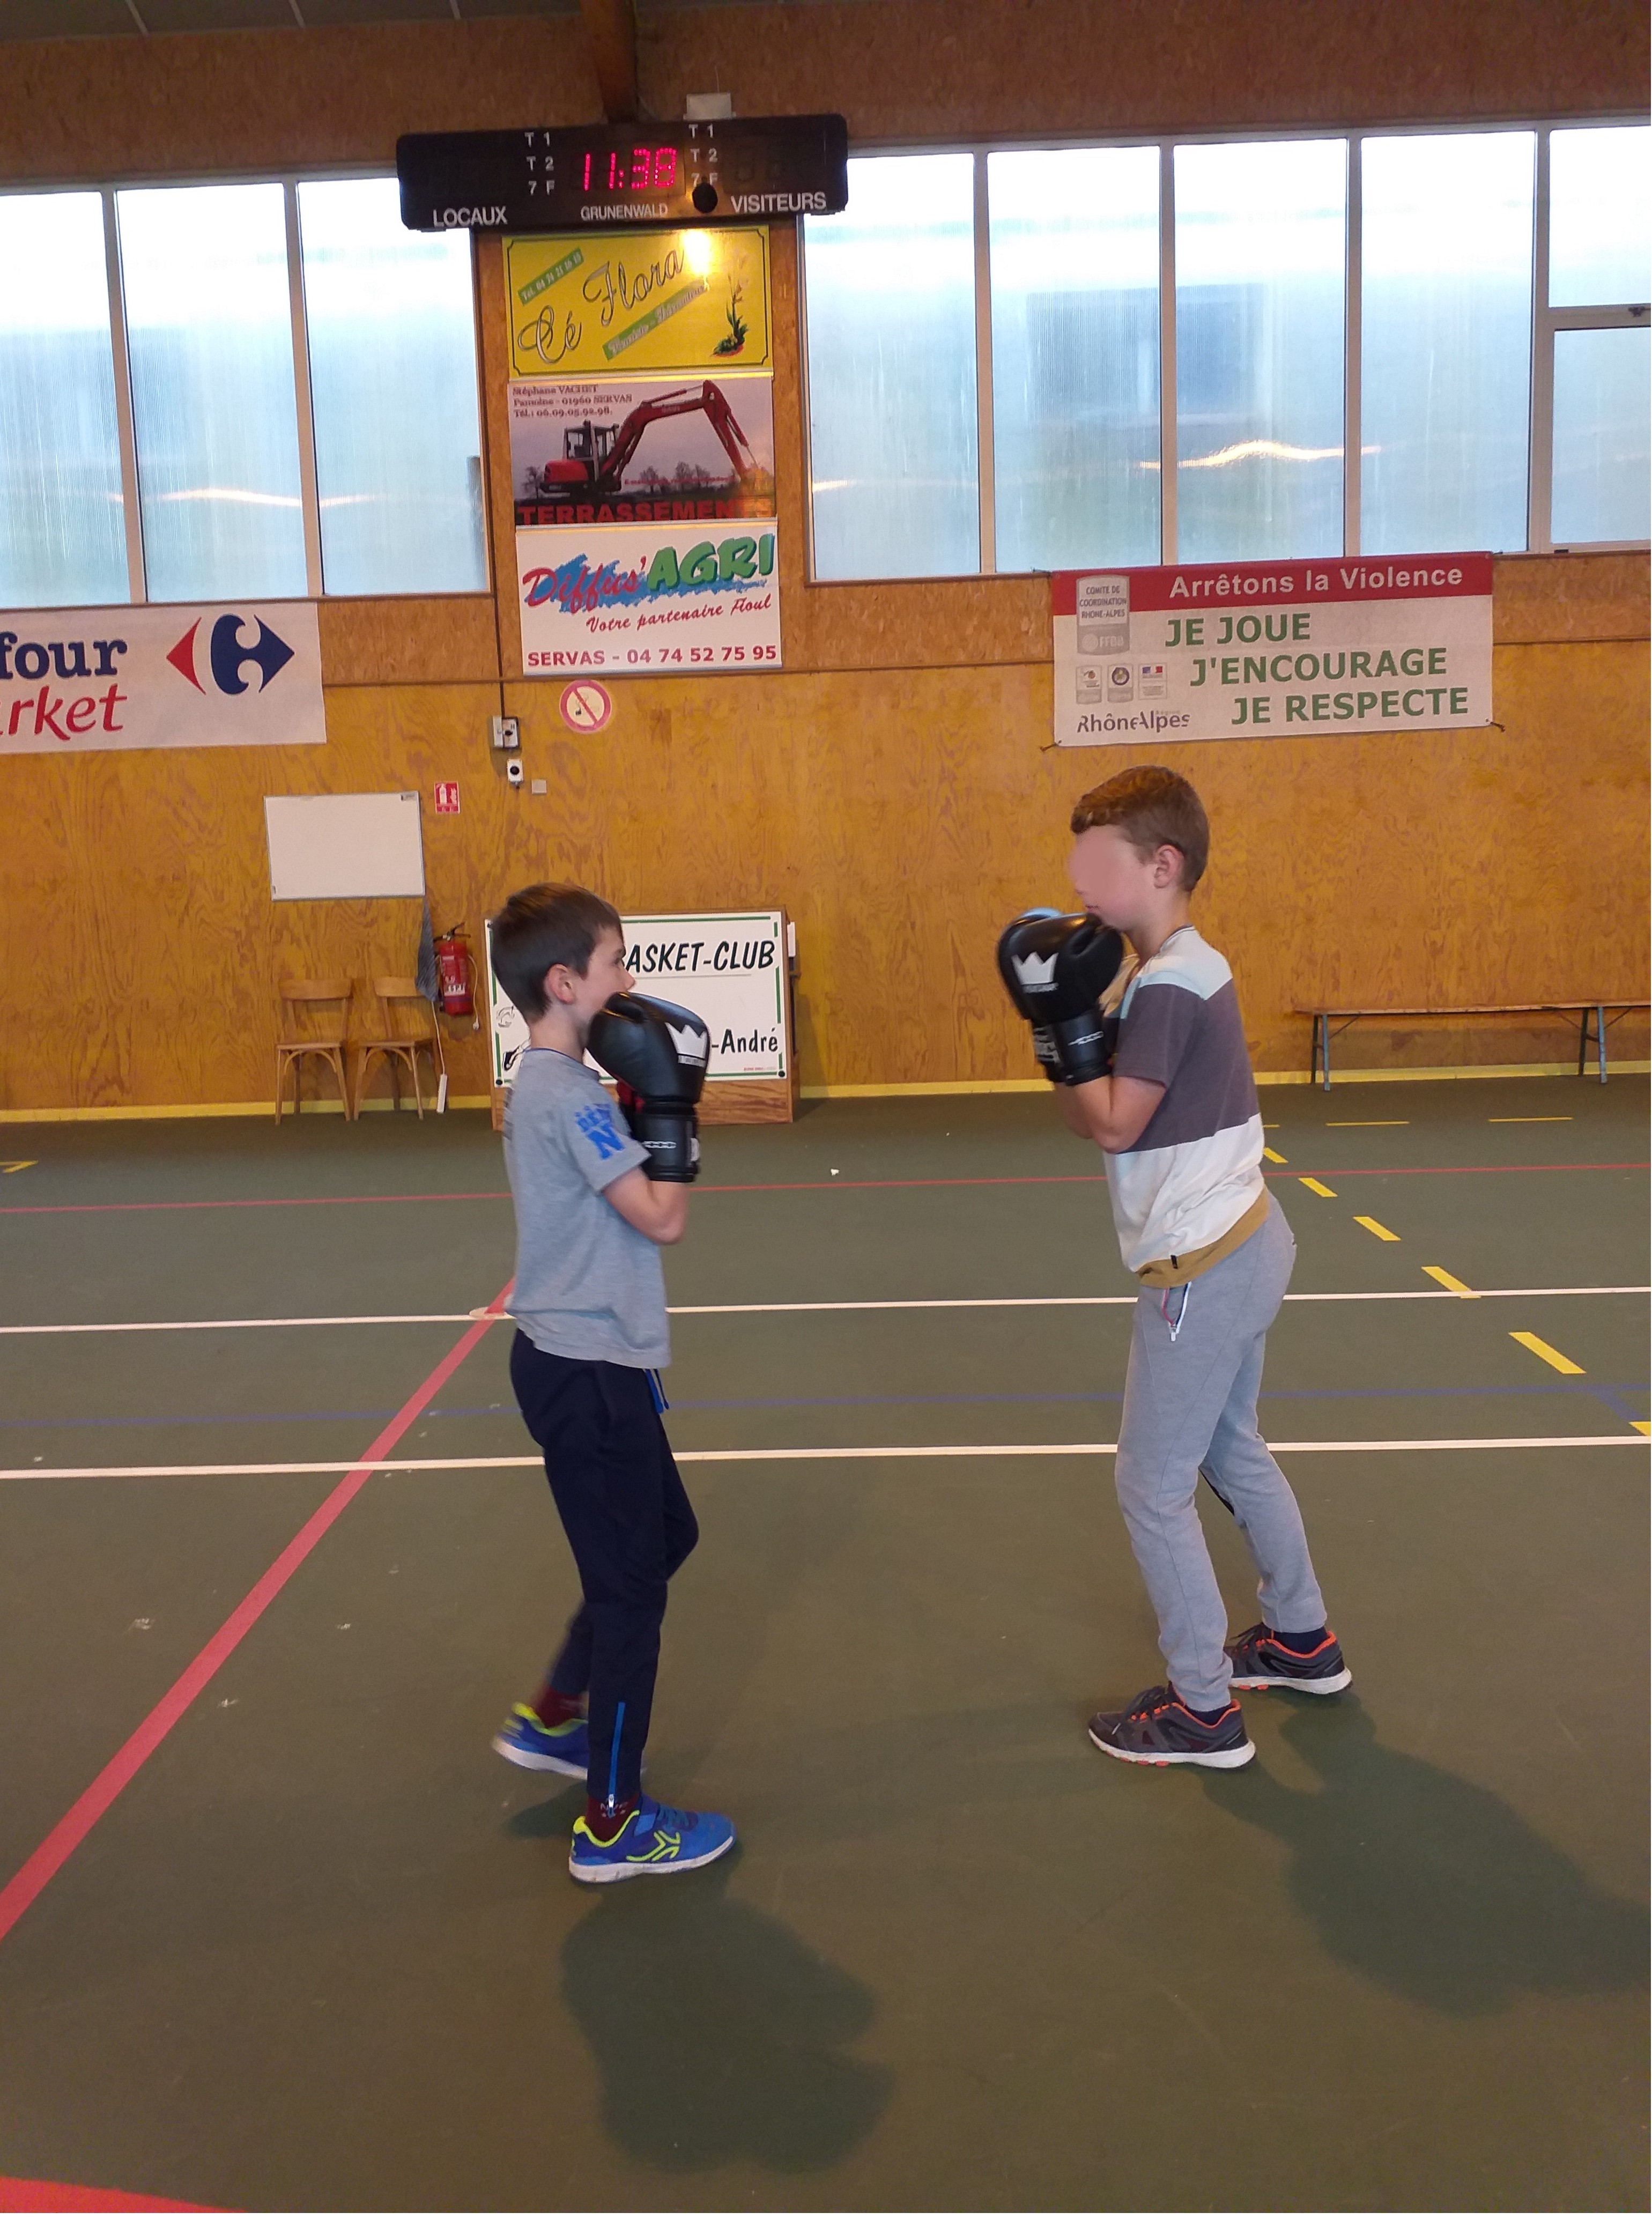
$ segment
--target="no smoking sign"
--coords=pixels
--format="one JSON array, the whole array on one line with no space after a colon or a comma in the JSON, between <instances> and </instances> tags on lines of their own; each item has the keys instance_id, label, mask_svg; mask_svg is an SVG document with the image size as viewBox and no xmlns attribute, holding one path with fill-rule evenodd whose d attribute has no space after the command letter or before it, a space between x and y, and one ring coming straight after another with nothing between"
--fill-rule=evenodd
<instances>
[{"instance_id":1,"label":"no smoking sign","mask_svg":"<svg viewBox=\"0 0 1652 2220\"><path fill-rule=\"evenodd\" d=\"M574 733L592 733L602 731L612 716L612 698L604 686L592 680L582 680L565 685L560 698L560 714L566 726Z\"/></svg>"}]
</instances>

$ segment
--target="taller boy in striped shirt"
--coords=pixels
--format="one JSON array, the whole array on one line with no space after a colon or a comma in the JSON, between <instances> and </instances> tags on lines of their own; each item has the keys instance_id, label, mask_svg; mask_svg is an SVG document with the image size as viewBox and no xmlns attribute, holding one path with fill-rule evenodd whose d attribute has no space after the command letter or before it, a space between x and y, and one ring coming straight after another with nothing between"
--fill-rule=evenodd
<instances>
[{"instance_id":1,"label":"taller boy in striped shirt","mask_svg":"<svg viewBox=\"0 0 1652 2220\"><path fill-rule=\"evenodd\" d=\"M1288 1686L1312 1694L1334 1695L1352 1679L1325 1612L1294 1494L1256 1428L1265 1338L1286 1292L1296 1252L1290 1227L1262 1178L1262 1125L1231 970L1190 922L1190 897L1206 868L1210 833L1204 808L1188 780L1161 766L1126 770L1083 795L1074 813L1069 875L1087 913L1128 939L1138 962L1118 1004L1118 1035L1109 1075L1056 1088L1067 1124L1105 1151L1112 1209L1125 1263L1143 1286L1135 1310L1115 1480L1133 1550L1157 1614L1169 1681L1090 1721L1090 1739L1106 1753L1130 1762L1238 1768L1255 1755L1232 1690ZM1262 1621L1227 1641L1226 1615L1194 1503L1201 1476L1237 1522L1259 1572Z\"/></svg>"}]
</instances>

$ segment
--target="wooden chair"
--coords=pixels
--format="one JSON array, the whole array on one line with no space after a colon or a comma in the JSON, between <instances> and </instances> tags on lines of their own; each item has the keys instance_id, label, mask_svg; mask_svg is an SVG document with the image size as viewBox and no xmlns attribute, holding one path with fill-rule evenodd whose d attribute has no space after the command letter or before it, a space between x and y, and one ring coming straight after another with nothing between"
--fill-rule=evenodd
<instances>
[{"instance_id":1,"label":"wooden chair","mask_svg":"<svg viewBox=\"0 0 1652 2220\"><path fill-rule=\"evenodd\" d=\"M381 1036L358 1041L355 1050L355 1105L358 1115L368 1065L372 1056L383 1055L390 1062L396 1109L400 1110L400 1069L404 1063L410 1074L419 1117L423 1115L417 1058L421 1051L429 1057L433 1093L439 1103L439 1082L446 1077L445 1053L433 1006L410 977L377 976L370 982L381 1007L383 1031ZM418 1011L398 1009L397 1005L419 1004Z\"/></svg>"},{"instance_id":2,"label":"wooden chair","mask_svg":"<svg viewBox=\"0 0 1652 2220\"><path fill-rule=\"evenodd\" d=\"M345 1114L353 1119L355 1109L347 1082L345 1057L349 1012L354 982L349 980L287 981L277 989L282 1009L282 1033L276 1045L276 1120L282 1121L287 1073L291 1069L296 1116L301 1107L302 1064L305 1057L316 1057L331 1066L336 1076ZM338 1005L336 1021L326 1016L324 1005Z\"/></svg>"}]
</instances>

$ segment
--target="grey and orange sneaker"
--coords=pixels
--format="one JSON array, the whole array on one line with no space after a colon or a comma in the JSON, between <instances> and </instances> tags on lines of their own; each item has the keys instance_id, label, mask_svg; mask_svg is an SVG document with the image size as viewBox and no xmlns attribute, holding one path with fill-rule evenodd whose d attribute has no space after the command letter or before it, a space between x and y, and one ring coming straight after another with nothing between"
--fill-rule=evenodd
<instances>
[{"instance_id":1,"label":"grey and orange sneaker","mask_svg":"<svg viewBox=\"0 0 1652 2220\"><path fill-rule=\"evenodd\" d=\"M1158 1766L1192 1764L1219 1769L1235 1769L1247 1764L1255 1755L1238 1704L1231 1700L1215 1722L1206 1724L1182 1703L1172 1687L1162 1686L1145 1689L1123 1711L1098 1713L1088 1724L1089 1738L1100 1750L1127 1762Z\"/></svg>"},{"instance_id":2,"label":"grey and orange sneaker","mask_svg":"<svg viewBox=\"0 0 1652 2220\"><path fill-rule=\"evenodd\" d=\"M1351 1676L1335 1633L1326 1627L1311 1648L1300 1648L1284 1643L1265 1623L1257 1623L1224 1646L1232 1668L1231 1686L1237 1689L1256 1690L1282 1687L1323 1697L1338 1693L1351 1683Z\"/></svg>"}]
</instances>

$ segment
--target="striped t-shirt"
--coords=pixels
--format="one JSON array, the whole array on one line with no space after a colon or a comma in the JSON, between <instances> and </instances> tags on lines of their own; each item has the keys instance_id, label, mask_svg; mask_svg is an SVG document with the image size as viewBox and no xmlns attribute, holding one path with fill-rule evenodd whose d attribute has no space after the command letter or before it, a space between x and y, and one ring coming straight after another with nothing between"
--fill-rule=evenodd
<instances>
[{"instance_id":1,"label":"striped t-shirt","mask_svg":"<svg viewBox=\"0 0 1652 2220\"><path fill-rule=\"evenodd\" d=\"M1189 926L1180 928L1133 975L1123 999L1113 1075L1157 1083L1167 1090L1133 1148L1107 1157L1110 1200L1125 1264L1134 1273L1207 1249L1260 1205L1265 1191L1260 1170L1263 1143L1259 1107L1232 974L1226 960Z\"/></svg>"}]
</instances>

